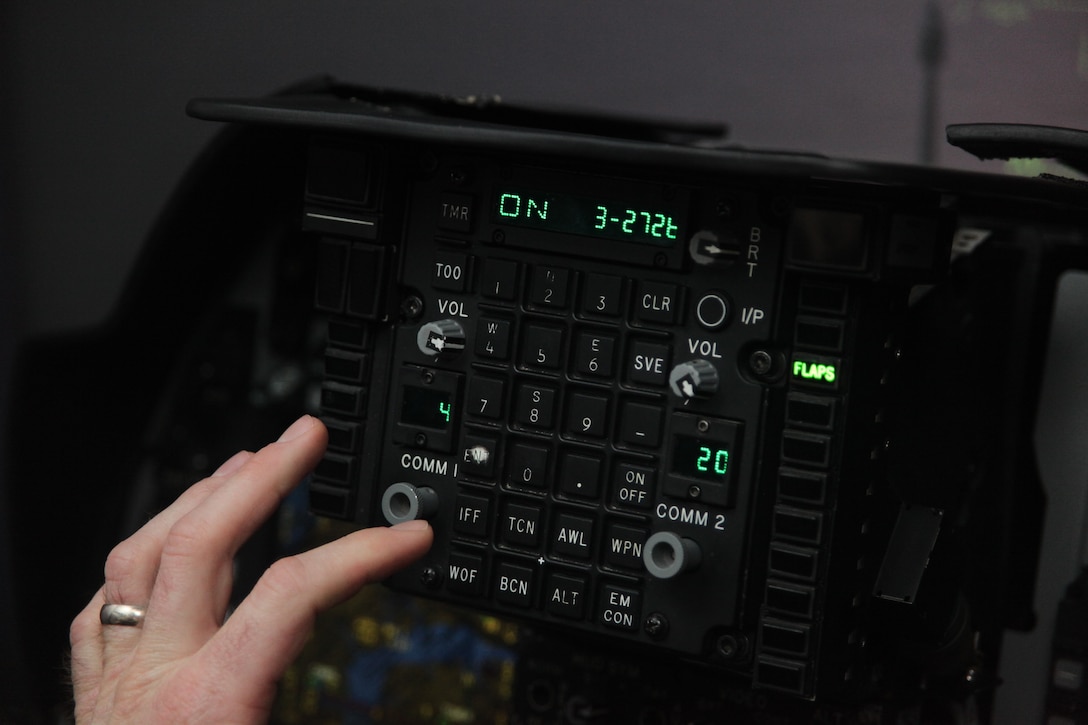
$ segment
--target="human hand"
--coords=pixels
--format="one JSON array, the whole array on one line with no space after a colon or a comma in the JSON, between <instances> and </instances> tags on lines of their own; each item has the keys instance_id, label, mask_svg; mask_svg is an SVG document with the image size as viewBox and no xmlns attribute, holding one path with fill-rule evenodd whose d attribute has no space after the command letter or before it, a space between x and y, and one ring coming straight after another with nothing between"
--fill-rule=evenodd
<instances>
[{"instance_id":1,"label":"human hand","mask_svg":"<svg viewBox=\"0 0 1088 725\"><path fill-rule=\"evenodd\" d=\"M305 415L286 430L279 440L254 453L240 452L224 463L213 475L189 488L176 501L112 551L105 563L105 584L71 625L72 669L77 723L256 723L268 720L278 679L305 643L317 613L349 597L366 583L379 580L423 554L433 541L429 525L415 520L395 527L360 530L310 551L275 562L225 622L232 582L232 560L239 547L275 509L283 498L320 460L328 435L319 420ZM147 610L139 627L101 624L100 613L106 603L133 605Z\"/></svg>"}]
</instances>

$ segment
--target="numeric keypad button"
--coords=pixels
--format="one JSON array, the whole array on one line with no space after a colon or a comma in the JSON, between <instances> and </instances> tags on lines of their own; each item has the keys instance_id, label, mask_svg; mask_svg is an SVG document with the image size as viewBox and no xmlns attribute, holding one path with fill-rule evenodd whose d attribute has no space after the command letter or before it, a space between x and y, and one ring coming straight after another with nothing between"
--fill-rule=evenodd
<instances>
[{"instance_id":1,"label":"numeric keypad button","mask_svg":"<svg viewBox=\"0 0 1088 725\"><path fill-rule=\"evenodd\" d=\"M523 442L515 442L511 446L507 459L507 470L506 481L507 485L517 487L526 487L536 489L546 489L548 481L548 465L549 453L547 448Z\"/></svg>"},{"instance_id":2,"label":"numeric keypad button","mask_svg":"<svg viewBox=\"0 0 1088 725\"><path fill-rule=\"evenodd\" d=\"M556 370L562 366L562 351L563 329L544 325L530 323L524 325L520 361L524 366Z\"/></svg>"},{"instance_id":3,"label":"numeric keypad button","mask_svg":"<svg viewBox=\"0 0 1088 725\"><path fill-rule=\"evenodd\" d=\"M524 382L518 389L515 407L515 421L523 426L538 428L551 428L554 423L556 400L556 392L553 388Z\"/></svg>"},{"instance_id":4,"label":"numeric keypad button","mask_svg":"<svg viewBox=\"0 0 1088 725\"><path fill-rule=\"evenodd\" d=\"M562 459L559 487L560 491L568 496L582 498L595 498L599 495L602 466L599 454L575 452L567 452Z\"/></svg>"},{"instance_id":5,"label":"numeric keypad button","mask_svg":"<svg viewBox=\"0 0 1088 725\"><path fill-rule=\"evenodd\" d=\"M620 421L620 436L622 441L628 444L652 448L660 445L663 413L661 407L638 402L629 401L623 406Z\"/></svg>"},{"instance_id":6,"label":"numeric keypad button","mask_svg":"<svg viewBox=\"0 0 1088 725\"><path fill-rule=\"evenodd\" d=\"M488 258L484 261L479 280L479 289L481 294L486 297L492 299L511 302L516 299L518 286L518 263L510 260Z\"/></svg>"},{"instance_id":7,"label":"numeric keypad button","mask_svg":"<svg viewBox=\"0 0 1088 725\"><path fill-rule=\"evenodd\" d=\"M479 376L469 378L466 400L466 410L469 415L492 420L499 420L502 416L505 393L505 381L501 379Z\"/></svg>"},{"instance_id":8,"label":"numeric keypad button","mask_svg":"<svg viewBox=\"0 0 1088 725\"><path fill-rule=\"evenodd\" d=\"M616 341L615 336L592 332L583 332L578 335L576 343L574 358L574 367L576 372L586 377L607 378L613 376Z\"/></svg>"},{"instance_id":9,"label":"numeric keypad button","mask_svg":"<svg viewBox=\"0 0 1088 725\"><path fill-rule=\"evenodd\" d=\"M574 393L570 397L567 413L567 432L573 435L593 437L597 438L604 437L607 433L607 415L608 401L605 397L583 393Z\"/></svg>"},{"instance_id":10,"label":"numeric keypad button","mask_svg":"<svg viewBox=\"0 0 1088 725\"><path fill-rule=\"evenodd\" d=\"M477 328L475 347L475 351L478 357L495 360L505 360L509 357L512 325L509 320L486 318L480 318Z\"/></svg>"},{"instance_id":11,"label":"numeric keypad button","mask_svg":"<svg viewBox=\"0 0 1088 725\"><path fill-rule=\"evenodd\" d=\"M559 310L566 309L568 304L569 270L562 268L546 266L534 267L531 274L530 292L530 303L538 307Z\"/></svg>"},{"instance_id":12,"label":"numeric keypad button","mask_svg":"<svg viewBox=\"0 0 1088 725\"><path fill-rule=\"evenodd\" d=\"M586 314L616 317L622 313L622 279L616 276L593 273L585 275L581 308L582 312Z\"/></svg>"}]
</instances>

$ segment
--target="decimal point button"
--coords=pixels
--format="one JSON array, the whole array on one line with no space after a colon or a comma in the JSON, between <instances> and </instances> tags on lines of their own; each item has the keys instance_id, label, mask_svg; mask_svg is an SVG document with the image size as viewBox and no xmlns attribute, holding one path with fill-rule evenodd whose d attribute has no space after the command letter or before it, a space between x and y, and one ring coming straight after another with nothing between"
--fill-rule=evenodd
<instances>
[{"instance_id":1,"label":"decimal point button","mask_svg":"<svg viewBox=\"0 0 1088 725\"><path fill-rule=\"evenodd\" d=\"M416 519L427 519L434 515L438 508L438 497L434 490L428 487L418 487L406 482L398 482L391 485L383 494L381 504L383 514L387 521L392 525Z\"/></svg>"}]
</instances>

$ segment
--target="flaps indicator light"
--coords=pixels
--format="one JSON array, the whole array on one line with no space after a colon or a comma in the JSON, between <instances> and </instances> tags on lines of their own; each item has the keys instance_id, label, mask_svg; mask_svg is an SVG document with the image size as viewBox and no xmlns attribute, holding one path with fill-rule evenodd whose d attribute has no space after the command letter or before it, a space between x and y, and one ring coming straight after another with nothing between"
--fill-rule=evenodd
<instances>
[{"instance_id":1,"label":"flaps indicator light","mask_svg":"<svg viewBox=\"0 0 1088 725\"><path fill-rule=\"evenodd\" d=\"M796 382L827 387L837 387L841 376L841 365L838 359L834 358L811 356L794 356L791 362L790 372L792 380Z\"/></svg>"}]
</instances>

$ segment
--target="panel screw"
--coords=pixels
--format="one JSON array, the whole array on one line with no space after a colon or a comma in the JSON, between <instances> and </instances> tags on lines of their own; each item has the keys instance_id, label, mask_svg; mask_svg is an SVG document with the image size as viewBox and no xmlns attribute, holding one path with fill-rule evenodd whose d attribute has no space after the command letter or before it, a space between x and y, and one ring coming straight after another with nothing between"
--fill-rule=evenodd
<instances>
[{"instance_id":1,"label":"panel screw","mask_svg":"<svg viewBox=\"0 0 1088 725\"><path fill-rule=\"evenodd\" d=\"M750 355L749 364L752 372L758 376L764 376L771 372L773 365L773 360L770 354L764 350L757 350Z\"/></svg>"},{"instance_id":2,"label":"panel screw","mask_svg":"<svg viewBox=\"0 0 1088 725\"><path fill-rule=\"evenodd\" d=\"M662 253L657 253L654 258L654 267L665 267L668 261L667 256Z\"/></svg>"},{"instance_id":3,"label":"panel screw","mask_svg":"<svg viewBox=\"0 0 1088 725\"><path fill-rule=\"evenodd\" d=\"M691 485L688 490L688 494L690 498L694 499L698 499L701 495L701 488L696 485Z\"/></svg>"},{"instance_id":4,"label":"panel screw","mask_svg":"<svg viewBox=\"0 0 1088 725\"><path fill-rule=\"evenodd\" d=\"M669 623L666 617L660 613L654 612L647 617L644 623L644 629L647 635L656 640L664 639L668 635L669 627Z\"/></svg>"},{"instance_id":5,"label":"panel screw","mask_svg":"<svg viewBox=\"0 0 1088 725\"><path fill-rule=\"evenodd\" d=\"M425 446L427 443L427 436L423 433L416 433L414 440L416 446L421 447Z\"/></svg>"},{"instance_id":6,"label":"panel screw","mask_svg":"<svg viewBox=\"0 0 1088 725\"><path fill-rule=\"evenodd\" d=\"M702 433L706 433L709 429L710 425L708 421L704 419L700 419L697 423L697 430Z\"/></svg>"},{"instance_id":7,"label":"panel screw","mask_svg":"<svg viewBox=\"0 0 1088 725\"><path fill-rule=\"evenodd\" d=\"M733 214L732 204L727 200L723 199L718 201L716 205L716 212L719 217L726 218L731 217Z\"/></svg>"},{"instance_id":8,"label":"panel screw","mask_svg":"<svg viewBox=\"0 0 1088 725\"><path fill-rule=\"evenodd\" d=\"M723 658L729 660L733 660L741 657L745 655L747 650L747 638L743 635L723 634L716 642L717 653Z\"/></svg>"},{"instance_id":9,"label":"panel screw","mask_svg":"<svg viewBox=\"0 0 1088 725\"><path fill-rule=\"evenodd\" d=\"M440 572L436 567L428 566L421 571L420 580L422 584L430 588L437 587L440 582L441 576Z\"/></svg>"},{"instance_id":10,"label":"panel screw","mask_svg":"<svg viewBox=\"0 0 1088 725\"><path fill-rule=\"evenodd\" d=\"M422 381L426 384L431 384L434 380L434 372L428 369L422 370L421 377Z\"/></svg>"},{"instance_id":11,"label":"panel screw","mask_svg":"<svg viewBox=\"0 0 1088 725\"><path fill-rule=\"evenodd\" d=\"M423 301L417 296L413 295L404 299L401 305L401 311L405 318L410 320L416 318L422 313L423 307Z\"/></svg>"},{"instance_id":12,"label":"panel screw","mask_svg":"<svg viewBox=\"0 0 1088 725\"><path fill-rule=\"evenodd\" d=\"M505 241L505 232L502 230L495 230L492 235L492 242L496 244L503 244Z\"/></svg>"},{"instance_id":13,"label":"panel screw","mask_svg":"<svg viewBox=\"0 0 1088 725\"><path fill-rule=\"evenodd\" d=\"M456 185L462 185L466 183L468 179L468 173L464 168L457 167L450 170L450 182Z\"/></svg>"}]
</instances>

